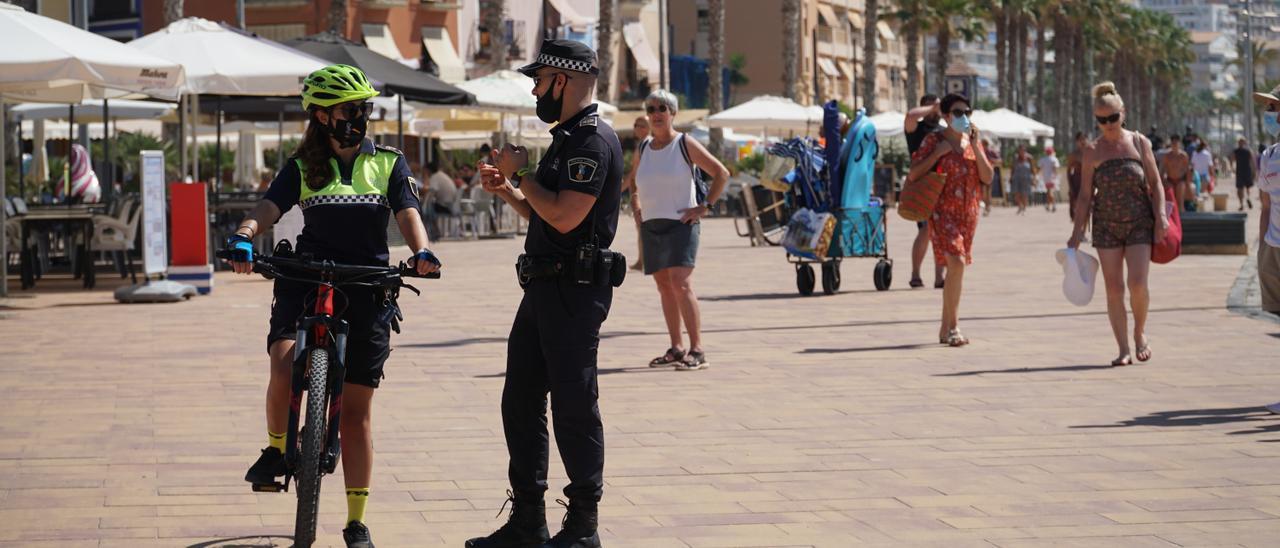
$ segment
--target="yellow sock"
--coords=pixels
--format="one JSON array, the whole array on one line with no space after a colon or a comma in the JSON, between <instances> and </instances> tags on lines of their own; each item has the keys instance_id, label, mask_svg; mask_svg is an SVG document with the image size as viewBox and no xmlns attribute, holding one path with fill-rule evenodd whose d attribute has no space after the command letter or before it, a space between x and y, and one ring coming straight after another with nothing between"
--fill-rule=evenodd
<instances>
[{"instance_id":1,"label":"yellow sock","mask_svg":"<svg viewBox=\"0 0 1280 548\"><path fill-rule=\"evenodd\" d=\"M346 493L348 510L347 524L354 521L363 522L367 502L369 495L369 488L347 488Z\"/></svg>"},{"instance_id":2,"label":"yellow sock","mask_svg":"<svg viewBox=\"0 0 1280 548\"><path fill-rule=\"evenodd\" d=\"M269 446L278 449L281 453L285 453L286 443L286 433L279 433L279 434L268 431Z\"/></svg>"}]
</instances>

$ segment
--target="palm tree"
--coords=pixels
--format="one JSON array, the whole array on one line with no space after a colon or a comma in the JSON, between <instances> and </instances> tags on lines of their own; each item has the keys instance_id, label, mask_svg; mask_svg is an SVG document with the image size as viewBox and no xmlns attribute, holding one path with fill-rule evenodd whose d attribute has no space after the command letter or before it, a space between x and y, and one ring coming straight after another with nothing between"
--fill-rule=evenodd
<instances>
[{"instance_id":1,"label":"palm tree","mask_svg":"<svg viewBox=\"0 0 1280 548\"><path fill-rule=\"evenodd\" d=\"M930 10L926 13L930 27L934 29L937 48L933 71L937 76L938 90L945 88L946 75L950 59L952 37L958 37L964 40L973 41L985 36L983 23L975 17L979 15L978 6L969 0L928 0Z\"/></svg>"},{"instance_id":2,"label":"palm tree","mask_svg":"<svg viewBox=\"0 0 1280 548\"><path fill-rule=\"evenodd\" d=\"M878 0L866 0L864 18L864 47L862 93L863 102L867 116L876 113L876 85L878 78L877 62L878 38L879 4Z\"/></svg>"},{"instance_id":3,"label":"palm tree","mask_svg":"<svg viewBox=\"0 0 1280 548\"><path fill-rule=\"evenodd\" d=\"M782 45L784 96L798 102L802 102L800 95L800 68L801 12L801 0L783 0L782 11L783 22Z\"/></svg>"},{"instance_id":4,"label":"palm tree","mask_svg":"<svg viewBox=\"0 0 1280 548\"><path fill-rule=\"evenodd\" d=\"M890 15L899 21L906 53L906 80L905 109L909 110L916 107L921 91L921 76L919 68L919 63L921 51L922 33L927 33L932 29L931 25L934 20L932 13L932 7L928 0L898 0L897 5L898 9Z\"/></svg>"},{"instance_id":5,"label":"palm tree","mask_svg":"<svg viewBox=\"0 0 1280 548\"><path fill-rule=\"evenodd\" d=\"M618 0L599 0L599 27L598 56L598 66L603 68L599 75L597 83L597 93L610 103L616 103L616 96L617 84L616 80L617 70L615 55L618 47L619 23Z\"/></svg>"},{"instance_id":6,"label":"palm tree","mask_svg":"<svg viewBox=\"0 0 1280 548\"><path fill-rule=\"evenodd\" d=\"M168 24L183 18L184 6L184 0L164 0L164 20L166 24Z\"/></svg>"},{"instance_id":7,"label":"palm tree","mask_svg":"<svg viewBox=\"0 0 1280 548\"><path fill-rule=\"evenodd\" d=\"M725 47L724 24L724 0L708 0L709 18L709 45L710 67L709 114L715 114L722 110L724 102L723 96L725 59L724 54ZM717 157L723 157L723 130L719 128L712 128L710 132L710 150Z\"/></svg>"},{"instance_id":8,"label":"palm tree","mask_svg":"<svg viewBox=\"0 0 1280 548\"><path fill-rule=\"evenodd\" d=\"M329 30L332 32L341 36L346 37L347 23L347 0L332 0L329 15Z\"/></svg>"}]
</instances>

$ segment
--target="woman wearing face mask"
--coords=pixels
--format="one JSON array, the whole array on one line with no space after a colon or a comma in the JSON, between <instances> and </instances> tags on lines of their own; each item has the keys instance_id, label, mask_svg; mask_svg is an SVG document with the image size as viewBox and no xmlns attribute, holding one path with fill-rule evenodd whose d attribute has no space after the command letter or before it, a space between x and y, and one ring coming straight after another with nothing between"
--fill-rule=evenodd
<instances>
[{"instance_id":1,"label":"woman wearing face mask","mask_svg":"<svg viewBox=\"0 0 1280 548\"><path fill-rule=\"evenodd\" d=\"M1257 267L1261 291L1262 310L1280 315L1280 143L1267 148L1260 156L1257 184L1261 202ZM1280 136L1280 85L1268 93L1255 93L1254 100L1266 104L1263 119L1264 130L1272 137ZM1274 413L1280 413L1280 402L1267 407Z\"/></svg>"},{"instance_id":2,"label":"woman wearing face mask","mask_svg":"<svg viewBox=\"0 0 1280 548\"><path fill-rule=\"evenodd\" d=\"M1111 81L1094 86L1094 114L1103 134L1084 152L1082 185L1072 234L1067 244L1069 248L1078 248L1086 225L1092 220L1092 241L1099 255L1107 296L1108 316L1120 353L1111 366L1132 365L1134 356L1143 363L1153 356L1145 330L1149 301L1147 282L1153 242L1163 238L1168 225L1165 209L1163 188L1149 140L1139 133L1125 130L1122 126L1125 114L1123 101ZM1127 284L1134 318L1134 341L1137 351L1131 356L1127 330L1127 320L1124 299Z\"/></svg>"},{"instance_id":3,"label":"woman wearing face mask","mask_svg":"<svg viewBox=\"0 0 1280 548\"><path fill-rule=\"evenodd\" d=\"M358 68L338 64L315 71L305 79L302 89L303 107L311 117L302 144L273 180L265 195L228 240L227 247L237 258L231 263L238 274L252 274L253 237L267 230L295 204L303 211L304 225L295 250L343 264L382 266L388 265L387 225L392 215L414 255L410 261L421 275L438 270L440 263L427 248L428 239L420 217L418 190L406 160L398 150L373 144L365 135L371 106L366 100L378 94ZM349 324L340 430L344 478L347 489L348 514L343 535L348 547L373 548L363 516L369 493L373 453L370 426L371 400L389 353L389 326L376 319L383 297L378 289L344 286L338 306L346 305L344 318ZM266 410L269 445L246 475L246 482L269 485L285 473L284 452L289 407L295 323L316 285L276 278L267 341L270 365Z\"/></svg>"},{"instance_id":4,"label":"woman wearing face mask","mask_svg":"<svg viewBox=\"0 0 1280 548\"><path fill-rule=\"evenodd\" d=\"M972 249L984 188L993 178L993 169L985 152L978 129L969 121L973 111L966 97L959 94L949 94L941 101L941 112L947 123L947 130L928 135L912 158L911 180L935 170L945 173L946 181L929 222L936 265L946 265L942 314L939 341L953 347L965 346L970 342L958 328L958 311L965 267L972 262Z\"/></svg>"}]
</instances>

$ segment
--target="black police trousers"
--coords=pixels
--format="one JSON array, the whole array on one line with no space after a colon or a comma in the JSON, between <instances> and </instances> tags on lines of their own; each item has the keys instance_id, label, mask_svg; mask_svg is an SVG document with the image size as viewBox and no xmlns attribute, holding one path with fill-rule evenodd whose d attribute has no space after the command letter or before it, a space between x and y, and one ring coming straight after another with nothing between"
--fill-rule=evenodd
<instances>
[{"instance_id":1,"label":"black police trousers","mask_svg":"<svg viewBox=\"0 0 1280 548\"><path fill-rule=\"evenodd\" d=\"M597 361L600 328L609 313L613 287L580 286L566 279L543 278L533 280L527 285L509 337L506 377L502 398L502 416L509 457L509 481L517 498L541 499L547 488L549 445L546 410L548 392L551 400L552 421L558 447L570 482L563 492L569 499L586 503L599 502L603 492L604 443L602 421L598 404Z\"/></svg>"}]
</instances>

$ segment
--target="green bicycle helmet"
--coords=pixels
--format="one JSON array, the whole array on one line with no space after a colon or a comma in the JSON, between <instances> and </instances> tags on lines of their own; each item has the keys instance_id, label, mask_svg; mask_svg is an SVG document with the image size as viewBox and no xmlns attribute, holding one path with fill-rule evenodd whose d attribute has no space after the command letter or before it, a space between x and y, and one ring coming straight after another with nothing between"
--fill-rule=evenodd
<instances>
[{"instance_id":1,"label":"green bicycle helmet","mask_svg":"<svg viewBox=\"0 0 1280 548\"><path fill-rule=\"evenodd\" d=\"M305 110L313 106L328 107L341 103L366 99L379 95L359 68L343 64L333 64L312 72L304 81L302 87L302 105Z\"/></svg>"}]
</instances>

